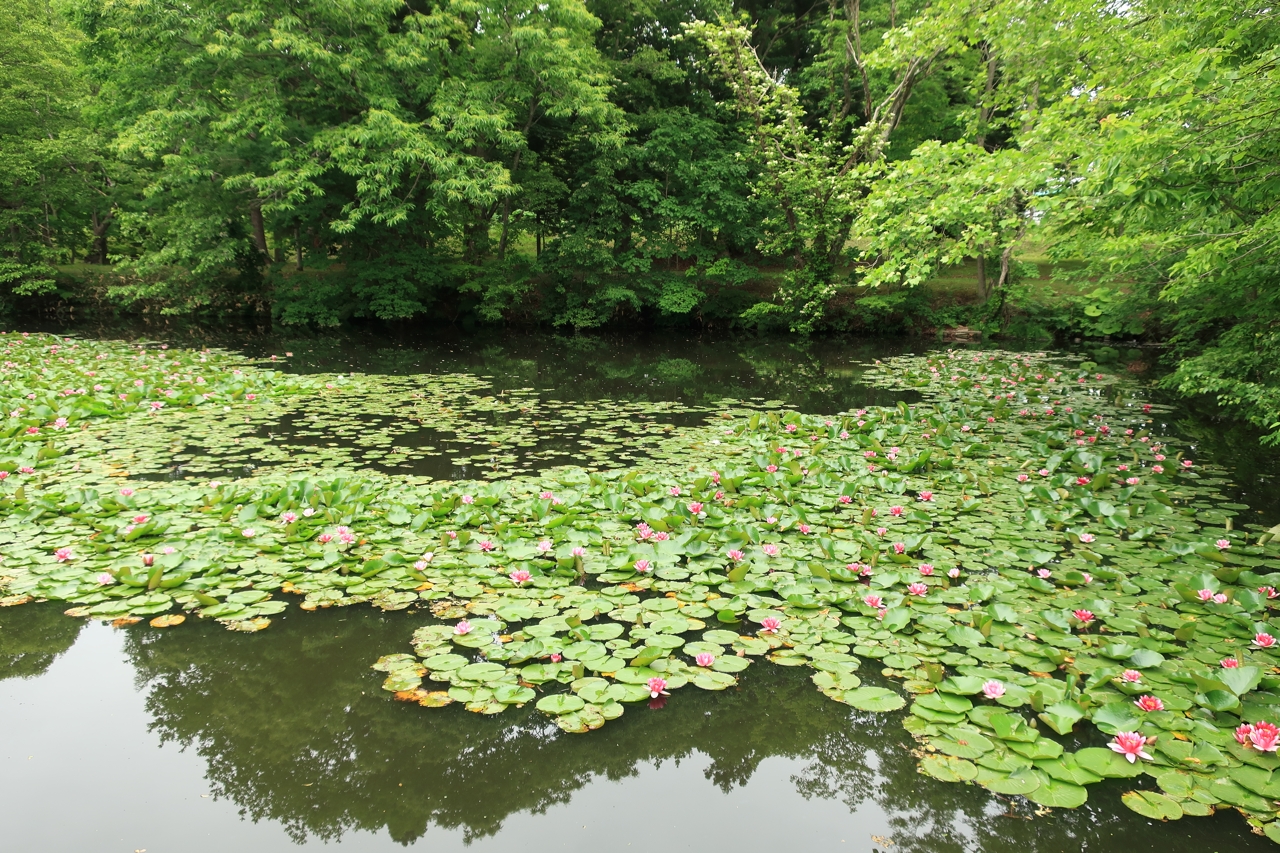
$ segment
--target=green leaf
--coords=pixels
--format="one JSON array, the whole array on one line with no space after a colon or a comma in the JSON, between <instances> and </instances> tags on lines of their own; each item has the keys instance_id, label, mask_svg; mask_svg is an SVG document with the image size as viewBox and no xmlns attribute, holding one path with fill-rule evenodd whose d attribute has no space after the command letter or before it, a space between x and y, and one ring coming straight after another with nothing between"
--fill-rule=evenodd
<instances>
[{"instance_id":1,"label":"green leaf","mask_svg":"<svg viewBox=\"0 0 1280 853\"><path fill-rule=\"evenodd\" d=\"M536 705L537 709L546 713L554 715L568 714L583 709L587 703L581 697L571 694L552 694L539 699Z\"/></svg>"},{"instance_id":2,"label":"green leaf","mask_svg":"<svg viewBox=\"0 0 1280 853\"><path fill-rule=\"evenodd\" d=\"M1178 803L1159 793L1150 791L1129 791L1121 796L1123 803L1131 810L1147 818L1158 820L1175 820L1180 818L1183 813Z\"/></svg>"},{"instance_id":3,"label":"green leaf","mask_svg":"<svg viewBox=\"0 0 1280 853\"><path fill-rule=\"evenodd\" d=\"M899 710L906 705L905 700L897 694L884 688L865 686L844 692L841 701L860 710L879 713Z\"/></svg>"}]
</instances>

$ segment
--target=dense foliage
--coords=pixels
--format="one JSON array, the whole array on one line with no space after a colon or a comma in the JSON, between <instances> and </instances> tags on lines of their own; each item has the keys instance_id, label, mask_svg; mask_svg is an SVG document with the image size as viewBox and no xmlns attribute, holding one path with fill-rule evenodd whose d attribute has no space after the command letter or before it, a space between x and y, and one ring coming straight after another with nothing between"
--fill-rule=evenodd
<instances>
[{"instance_id":1,"label":"dense foliage","mask_svg":"<svg viewBox=\"0 0 1280 853\"><path fill-rule=\"evenodd\" d=\"M7 304L38 298L185 314L261 311L286 324L331 325L362 317L472 323L536 323L576 329L639 321L794 330L915 328L963 323L1100 337L1145 335L1174 342L1180 362L1170 384L1187 393L1213 393L1268 430L1280 422L1275 295L1280 23L1275 8L1259 1L1155 0L1118 4L1093 0L845 0L780 6L741 0L564 0L486 5L463 0L348 2L214 0L185 8L153 0L17 0L0 11L0 164L0 284ZM960 262L977 263L976 307L941 311L919 287ZM1018 256L1029 240L1049 248L1060 278L1047 289Z\"/></svg>"}]
</instances>

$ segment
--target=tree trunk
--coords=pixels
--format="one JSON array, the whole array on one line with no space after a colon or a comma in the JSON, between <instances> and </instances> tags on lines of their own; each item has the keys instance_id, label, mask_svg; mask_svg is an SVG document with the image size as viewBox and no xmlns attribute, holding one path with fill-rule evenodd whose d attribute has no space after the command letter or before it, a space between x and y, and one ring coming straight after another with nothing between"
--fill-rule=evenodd
<instances>
[{"instance_id":1,"label":"tree trunk","mask_svg":"<svg viewBox=\"0 0 1280 853\"><path fill-rule=\"evenodd\" d=\"M509 230L509 222L511 207L511 196L507 195L504 199L502 213L502 225L498 250L498 257L499 261L505 260L505 254L508 242ZM522 151L517 150L513 158L513 162L510 173L514 179L521 160ZM529 120L526 124L525 130L526 134L532 121L533 107L531 106Z\"/></svg>"},{"instance_id":2,"label":"tree trunk","mask_svg":"<svg viewBox=\"0 0 1280 853\"><path fill-rule=\"evenodd\" d=\"M505 260L505 254L508 242L509 228L509 222L511 206L511 200L509 196L504 200L502 212L501 229L498 251L498 260L501 261Z\"/></svg>"},{"instance_id":3,"label":"tree trunk","mask_svg":"<svg viewBox=\"0 0 1280 853\"><path fill-rule=\"evenodd\" d=\"M265 232L264 222L261 210L261 200L255 199L249 202L249 210L254 242L259 252L264 258L269 257L269 252Z\"/></svg>"},{"instance_id":4,"label":"tree trunk","mask_svg":"<svg viewBox=\"0 0 1280 853\"><path fill-rule=\"evenodd\" d=\"M994 111L994 107L991 101L997 83L997 58L990 45L984 43L981 51L986 64L986 77L984 94L982 104L979 110L977 145L985 149L988 126Z\"/></svg>"},{"instance_id":5,"label":"tree trunk","mask_svg":"<svg viewBox=\"0 0 1280 853\"><path fill-rule=\"evenodd\" d=\"M108 264L108 245L107 232L115 216L112 212L108 212L105 217L100 217L95 209L91 214L91 232L93 237L91 255L85 259L89 263L104 265Z\"/></svg>"},{"instance_id":6,"label":"tree trunk","mask_svg":"<svg viewBox=\"0 0 1280 853\"><path fill-rule=\"evenodd\" d=\"M978 255L976 259L977 273L978 293L980 300L985 302L988 297L988 291L986 271L985 257Z\"/></svg>"},{"instance_id":7,"label":"tree trunk","mask_svg":"<svg viewBox=\"0 0 1280 853\"><path fill-rule=\"evenodd\" d=\"M304 270L303 261L303 249L300 226L295 226L295 252L296 260L295 269L300 272Z\"/></svg>"}]
</instances>

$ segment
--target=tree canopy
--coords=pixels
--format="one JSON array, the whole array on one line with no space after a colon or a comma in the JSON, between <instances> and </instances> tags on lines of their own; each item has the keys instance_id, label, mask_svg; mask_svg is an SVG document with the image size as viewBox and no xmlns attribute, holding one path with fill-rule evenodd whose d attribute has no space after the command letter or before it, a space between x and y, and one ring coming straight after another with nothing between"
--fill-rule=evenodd
<instances>
[{"instance_id":1,"label":"tree canopy","mask_svg":"<svg viewBox=\"0 0 1280 853\"><path fill-rule=\"evenodd\" d=\"M1023 293L1025 247L1034 242L1055 261L1063 310L1044 326L1082 336L1145 335L1175 342L1181 361L1173 384L1242 406L1265 428L1280 420L1276 278L1280 24L1272 5L1201 0L833 0L812 4L717 0L556 0L486 4L465 0L216 0L188 6L156 0L13 0L0 14L0 294L7 304L35 297L73 299L67 271L97 264L97 297L120 307L184 315L258 311L284 324L334 325L359 317L474 323L534 323L575 330L638 321L818 331L875 325L878 307L904 305L924 283L962 262L977 266L978 291L968 322L1000 324Z\"/></svg>"}]
</instances>

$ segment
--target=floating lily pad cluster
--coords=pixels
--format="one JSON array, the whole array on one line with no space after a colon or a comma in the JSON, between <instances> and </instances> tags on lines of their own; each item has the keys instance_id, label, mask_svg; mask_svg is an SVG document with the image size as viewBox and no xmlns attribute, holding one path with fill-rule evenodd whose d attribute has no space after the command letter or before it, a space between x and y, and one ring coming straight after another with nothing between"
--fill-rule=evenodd
<instances>
[{"instance_id":1,"label":"floating lily pad cluster","mask_svg":"<svg viewBox=\"0 0 1280 853\"><path fill-rule=\"evenodd\" d=\"M887 360L871 374L884 386L917 390L925 402L824 416L728 409L706 426L676 430L655 451L661 458L622 470L559 469L498 482L423 483L368 471L273 473L221 483L125 482L68 433L99 416L132 415L111 428L185 422L168 407L152 408L153 391L115 390L145 368L124 361L103 391L79 391L120 347L9 338L7 368L25 384L4 394L19 411L0 438L0 575L8 603L50 598L72 603L72 614L172 625L191 614L255 631L288 605L276 593L299 595L304 610L367 602L386 609L419 608L435 618L413 634L413 653L389 654L376 663L396 697L433 707L456 703L483 714L532 703L569 732L597 729L637 702L660 702L680 688L727 689L756 661L808 667L823 694L869 713L907 709L905 724L918 738L922 772L1059 807L1082 805L1089 784L1108 777L1142 777L1124 799L1139 814L1168 819L1234 806L1271 837L1280 838L1274 801L1279 798L1280 680L1275 663L1280 552L1269 531L1232 522L1243 507L1220 494L1225 481L1152 430L1154 408L1086 362L1010 353L965 351ZM234 414L300 393L328 403L363 393L364 376L303 381L238 365L198 374L188 368L213 354L171 353L161 388L200 374ZM202 407L207 399L193 389L177 399Z\"/></svg>"},{"instance_id":2,"label":"floating lily pad cluster","mask_svg":"<svg viewBox=\"0 0 1280 853\"><path fill-rule=\"evenodd\" d=\"M549 399L535 389L517 389L494 393L489 381L469 374L406 376L365 375L312 378L304 384L311 393L258 397L253 407L204 406L165 413L170 416L87 432L77 437L76 453L110 459L116 467L142 479L242 477L268 469L283 474L316 468L373 470L424 479L501 478L569 463L599 467L646 458L680 425L700 422L710 410L678 404L597 400L586 406Z\"/></svg>"}]
</instances>

